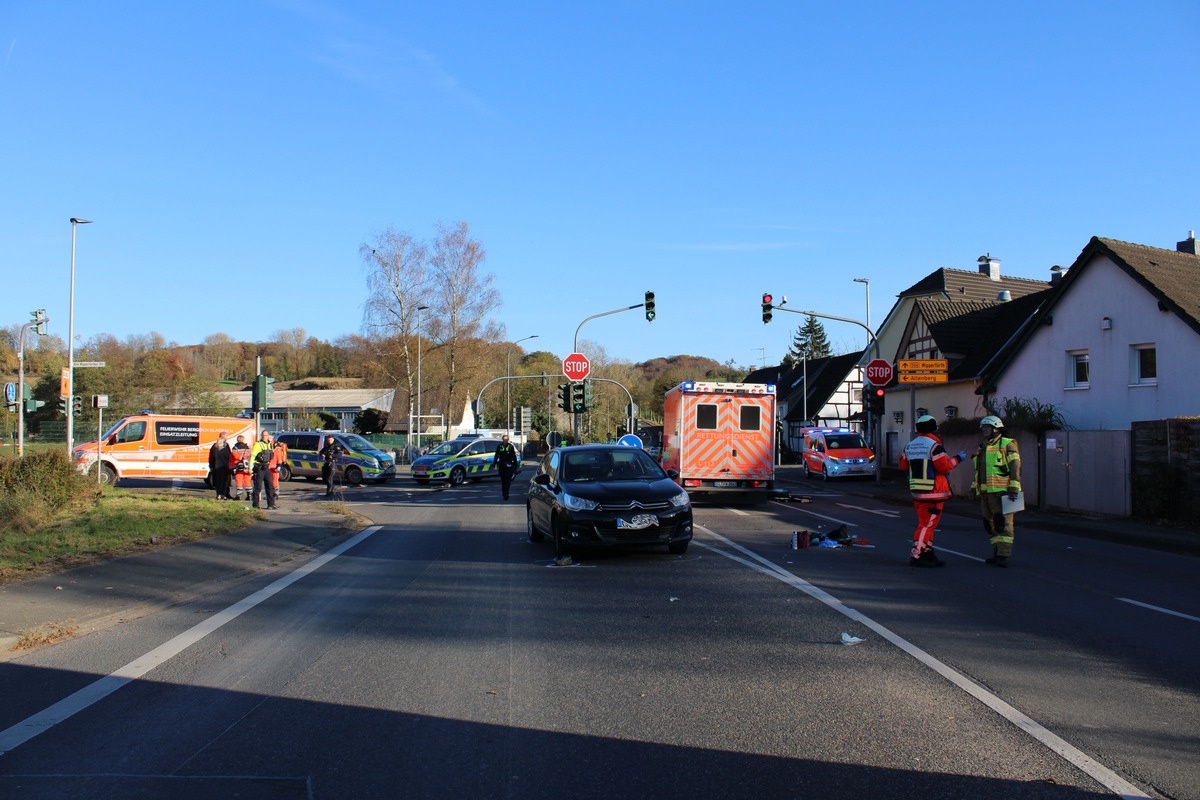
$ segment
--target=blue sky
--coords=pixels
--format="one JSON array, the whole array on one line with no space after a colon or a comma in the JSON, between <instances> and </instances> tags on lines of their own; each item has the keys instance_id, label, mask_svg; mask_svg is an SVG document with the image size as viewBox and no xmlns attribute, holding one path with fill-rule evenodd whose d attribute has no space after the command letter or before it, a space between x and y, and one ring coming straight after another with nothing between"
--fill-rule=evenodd
<instances>
[{"instance_id":1,"label":"blue sky","mask_svg":"<svg viewBox=\"0 0 1200 800\"><path fill-rule=\"evenodd\" d=\"M870 280L871 322L878 327L899 292L938 267L973 269L980 254L998 256L1006 275L1048 280L1051 265L1069 265L1093 235L1170 248L1200 225L1197 157L1200 2L827 3L602 2L584 3L229 1L184 3L0 1L0 270L0 324L22 323L37 306L49 310L52 331L66 338L72 216L96 220L78 231L75 324L77 338L158 332L171 342L194 343L217 331L252 342L296 326L323 340L361 331L367 278L358 247L389 226L428 238L437 223L468 222L505 303L496 314L512 340L565 357L584 318L657 296L658 320L649 325L638 310L586 323L580 335L623 361L690 353L743 364L778 363L803 317L780 312L764 327L759 306L764 290L789 299L789 307L866 320L864 277ZM824 323L836 349L862 347L866 335L855 325Z\"/></svg>"}]
</instances>

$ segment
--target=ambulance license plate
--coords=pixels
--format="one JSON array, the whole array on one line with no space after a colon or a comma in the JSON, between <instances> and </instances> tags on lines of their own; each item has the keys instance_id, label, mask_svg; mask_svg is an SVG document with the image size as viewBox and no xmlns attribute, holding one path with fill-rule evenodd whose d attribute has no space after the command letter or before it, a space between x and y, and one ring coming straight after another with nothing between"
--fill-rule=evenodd
<instances>
[{"instance_id":1,"label":"ambulance license plate","mask_svg":"<svg viewBox=\"0 0 1200 800\"><path fill-rule=\"evenodd\" d=\"M713 485L717 488L735 488L739 485L737 481L715 481Z\"/></svg>"}]
</instances>

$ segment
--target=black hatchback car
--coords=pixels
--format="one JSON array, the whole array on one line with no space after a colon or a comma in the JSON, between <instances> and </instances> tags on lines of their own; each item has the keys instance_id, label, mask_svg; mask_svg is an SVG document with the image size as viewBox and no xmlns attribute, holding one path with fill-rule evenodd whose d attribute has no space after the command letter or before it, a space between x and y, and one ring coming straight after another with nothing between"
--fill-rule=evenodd
<instances>
[{"instance_id":1,"label":"black hatchback car","mask_svg":"<svg viewBox=\"0 0 1200 800\"><path fill-rule=\"evenodd\" d=\"M617 445L596 445L566 446L552 450L544 457L530 483L527 499L528 534L531 541L539 542L547 535L552 537L558 555L565 555L575 548L638 545L665 545L672 554L685 553L693 534L692 509L689 496L658 463L640 448Z\"/></svg>"}]
</instances>

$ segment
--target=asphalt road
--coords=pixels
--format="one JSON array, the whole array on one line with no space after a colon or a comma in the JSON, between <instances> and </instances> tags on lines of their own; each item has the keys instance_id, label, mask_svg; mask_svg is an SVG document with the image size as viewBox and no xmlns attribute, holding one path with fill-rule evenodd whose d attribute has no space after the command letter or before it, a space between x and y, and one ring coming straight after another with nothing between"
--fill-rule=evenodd
<instances>
[{"instance_id":1,"label":"asphalt road","mask_svg":"<svg viewBox=\"0 0 1200 800\"><path fill-rule=\"evenodd\" d=\"M0 663L0 797L522 797L705 797L1082 798L1124 796L1200 798L1199 559L1041 531L1019 532L1012 570L982 565L987 549L976 521L948 516L937 537L947 568L915 571L906 565L911 512L845 494L839 486L805 485L812 502L696 510L701 532L683 557L648 550L586 557L569 567L555 566L551 544L529 544L520 501L501 502L493 481L444 490L402 483L346 490L345 500L377 525L313 549L313 557L286 564L122 624ZM791 550L791 531L843 525L875 547ZM312 503L315 487L292 482L284 504ZM842 645L842 631L864 640Z\"/></svg>"}]
</instances>

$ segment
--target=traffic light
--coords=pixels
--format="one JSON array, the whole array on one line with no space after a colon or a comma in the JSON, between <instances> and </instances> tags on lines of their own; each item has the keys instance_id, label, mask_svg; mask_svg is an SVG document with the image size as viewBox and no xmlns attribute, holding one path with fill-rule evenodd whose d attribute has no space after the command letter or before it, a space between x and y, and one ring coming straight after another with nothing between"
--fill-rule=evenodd
<instances>
[{"instance_id":1,"label":"traffic light","mask_svg":"<svg viewBox=\"0 0 1200 800\"><path fill-rule=\"evenodd\" d=\"M584 379L583 384L583 389L584 405L586 409L590 409L594 407L593 396L593 384L591 380Z\"/></svg>"},{"instance_id":2,"label":"traffic light","mask_svg":"<svg viewBox=\"0 0 1200 800\"><path fill-rule=\"evenodd\" d=\"M772 318L773 296L769 293L764 293L762 296L762 319L764 324L769 323Z\"/></svg>"},{"instance_id":3,"label":"traffic light","mask_svg":"<svg viewBox=\"0 0 1200 800\"><path fill-rule=\"evenodd\" d=\"M655 296L653 291L646 291L644 304L646 321L653 322L656 317L655 302Z\"/></svg>"},{"instance_id":4,"label":"traffic light","mask_svg":"<svg viewBox=\"0 0 1200 800\"><path fill-rule=\"evenodd\" d=\"M65 397L60 397L59 404L59 411L64 417L68 415L69 411L69 403L68 398L64 396Z\"/></svg>"},{"instance_id":5,"label":"traffic light","mask_svg":"<svg viewBox=\"0 0 1200 800\"><path fill-rule=\"evenodd\" d=\"M558 384L559 407L563 410L568 412L572 411L572 404L571 400L572 394L572 383Z\"/></svg>"},{"instance_id":6,"label":"traffic light","mask_svg":"<svg viewBox=\"0 0 1200 800\"><path fill-rule=\"evenodd\" d=\"M576 413L580 413L586 410L587 406L585 396L585 382L577 382L571 384L571 410Z\"/></svg>"},{"instance_id":7,"label":"traffic light","mask_svg":"<svg viewBox=\"0 0 1200 800\"><path fill-rule=\"evenodd\" d=\"M260 374L256 376L252 385L252 410L256 412L262 411L268 408L270 404L270 395L275 391L273 386L275 378Z\"/></svg>"},{"instance_id":8,"label":"traffic light","mask_svg":"<svg viewBox=\"0 0 1200 800\"><path fill-rule=\"evenodd\" d=\"M873 417L880 417L884 414L885 408L884 398L885 392L884 388L871 386L868 390L867 399L867 410Z\"/></svg>"},{"instance_id":9,"label":"traffic light","mask_svg":"<svg viewBox=\"0 0 1200 800\"><path fill-rule=\"evenodd\" d=\"M44 401L31 398L26 400L26 413L33 413L45 405Z\"/></svg>"},{"instance_id":10,"label":"traffic light","mask_svg":"<svg viewBox=\"0 0 1200 800\"><path fill-rule=\"evenodd\" d=\"M47 325L48 319L46 315L45 309L38 309L32 312L35 323L36 321L35 332L39 335L45 335L47 332Z\"/></svg>"},{"instance_id":11,"label":"traffic light","mask_svg":"<svg viewBox=\"0 0 1200 800\"><path fill-rule=\"evenodd\" d=\"M72 414L75 416L79 416L82 412L82 397L77 395L72 398Z\"/></svg>"}]
</instances>

